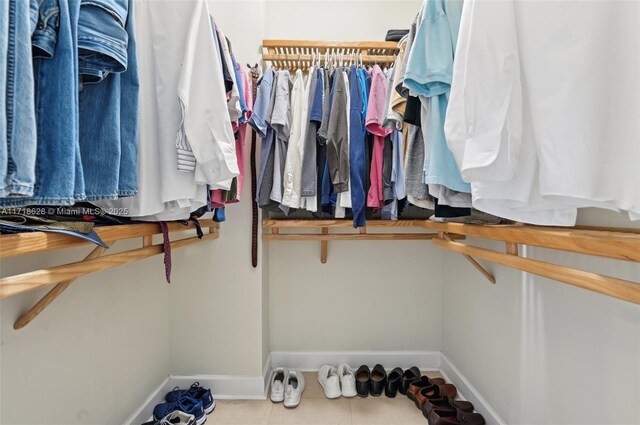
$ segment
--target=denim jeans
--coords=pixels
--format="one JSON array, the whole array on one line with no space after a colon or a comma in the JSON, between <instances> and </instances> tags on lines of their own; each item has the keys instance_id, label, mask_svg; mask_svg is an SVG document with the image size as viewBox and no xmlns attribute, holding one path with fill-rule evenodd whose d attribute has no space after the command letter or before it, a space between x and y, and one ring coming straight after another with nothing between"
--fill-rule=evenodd
<instances>
[{"instance_id":1,"label":"denim jeans","mask_svg":"<svg viewBox=\"0 0 640 425\"><path fill-rule=\"evenodd\" d=\"M36 28L32 37L33 58L52 58L57 42L60 14L59 4L57 0L32 0L31 5L31 14L32 24Z\"/></svg>"},{"instance_id":2,"label":"denim jeans","mask_svg":"<svg viewBox=\"0 0 640 425\"><path fill-rule=\"evenodd\" d=\"M363 104L362 93L362 88L359 78L358 72L355 66L351 66L349 73L350 107L350 138L349 149L350 167L351 197L353 216L353 223L354 227L362 227L366 226L366 201L365 182L366 176L365 129L362 111Z\"/></svg>"},{"instance_id":3,"label":"denim jeans","mask_svg":"<svg viewBox=\"0 0 640 425\"><path fill-rule=\"evenodd\" d=\"M7 127L6 114L6 103L7 73L3 70L7 70L8 48L8 33L9 11L9 2L0 2L0 29L2 29L2 33L0 33L0 71L0 99L0 174L3 178L0 184L5 185L8 161L8 156L6 132ZM0 194L3 196L6 194Z\"/></svg>"},{"instance_id":4,"label":"denim jeans","mask_svg":"<svg viewBox=\"0 0 640 425\"><path fill-rule=\"evenodd\" d=\"M103 68L99 68L97 61L91 64L96 72L104 76L102 80L96 83L88 83L96 81L83 75L79 101L80 126L79 138L84 176L86 199L90 201L116 199L120 197L137 195L138 115L138 102L139 86L134 27L133 0L129 0L124 9L127 19L125 23L124 43L128 43L124 62L128 65L125 72L115 72L106 61ZM79 29L83 27L82 22L87 13L82 14L85 7L93 11L96 7L86 7L83 0L81 9ZM103 29L108 29L109 25L93 28L94 37L100 35ZM80 69L83 63L80 58Z\"/></svg>"},{"instance_id":5,"label":"denim jeans","mask_svg":"<svg viewBox=\"0 0 640 425\"><path fill-rule=\"evenodd\" d=\"M128 37L130 33L125 27L128 20L129 4L129 0L81 0L81 4L78 25L78 50L79 72L83 82L93 83L102 81L109 73L121 73L127 69L128 55Z\"/></svg>"},{"instance_id":6,"label":"denim jeans","mask_svg":"<svg viewBox=\"0 0 640 425\"><path fill-rule=\"evenodd\" d=\"M21 224L11 222L3 219L3 216L0 216L0 230L4 233L11 233L32 232L39 231L69 235L77 237L96 244L105 248L110 248L98 235L94 230L86 233L70 229L52 227L48 226L32 226Z\"/></svg>"},{"instance_id":7,"label":"denim jeans","mask_svg":"<svg viewBox=\"0 0 640 425\"><path fill-rule=\"evenodd\" d=\"M1 83L3 92L0 100L5 104L2 116L0 146L0 174L2 178L0 182L0 197L10 197L9 202L14 199L23 199L33 194L36 175L35 171L37 138L35 121L34 82L31 47L31 37L33 33L31 1L3 1L0 13L0 27L3 32L0 36L0 70L4 75Z\"/></svg>"},{"instance_id":8,"label":"denim jeans","mask_svg":"<svg viewBox=\"0 0 640 425\"><path fill-rule=\"evenodd\" d=\"M36 56L33 60L35 87L36 127L37 133L36 171L34 195L28 198L0 198L0 205L13 206L41 204L70 205L84 198L84 183L78 140L78 110L77 25L80 6L80 0L44 0L40 3L38 26L33 38L53 53L52 58Z\"/></svg>"}]
</instances>

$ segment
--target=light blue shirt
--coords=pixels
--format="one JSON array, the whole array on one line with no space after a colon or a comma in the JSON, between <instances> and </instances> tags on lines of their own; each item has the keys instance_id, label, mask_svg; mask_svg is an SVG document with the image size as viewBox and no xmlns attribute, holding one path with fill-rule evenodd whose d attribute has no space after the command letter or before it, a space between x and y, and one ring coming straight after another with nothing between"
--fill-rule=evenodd
<instances>
[{"instance_id":1,"label":"light blue shirt","mask_svg":"<svg viewBox=\"0 0 640 425\"><path fill-rule=\"evenodd\" d=\"M438 184L460 192L470 192L470 185L463 180L452 153L448 148L445 137L444 126L453 72L453 63L462 9L462 0L426 0L423 6L421 19L408 60L404 84L413 92L421 96L421 102L427 106L427 120L422 122L425 127L425 156L423 182L427 184Z\"/></svg>"},{"instance_id":2,"label":"light blue shirt","mask_svg":"<svg viewBox=\"0 0 640 425\"><path fill-rule=\"evenodd\" d=\"M258 84L256 99L254 103L253 111L248 123L256 132L261 139L261 153L258 183L258 189L256 192L256 202L258 202L258 198L264 177L267 161L273 140L273 131L266 122L271 118L267 116L275 73L272 68L268 68Z\"/></svg>"},{"instance_id":3,"label":"light blue shirt","mask_svg":"<svg viewBox=\"0 0 640 425\"><path fill-rule=\"evenodd\" d=\"M461 0L426 0L423 6L420 22L412 45L407 64L404 83L408 88L416 94L431 97L449 92L453 73L453 61L463 4Z\"/></svg>"},{"instance_id":4,"label":"light blue shirt","mask_svg":"<svg viewBox=\"0 0 640 425\"><path fill-rule=\"evenodd\" d=\"M258 84L257 94L253 109L252 115L248 122L250 125L262 139L266 138L267 128L268 128L266 115L268 110L275 73L272 68L268 68Z\"/></svg>"}]
</instances>

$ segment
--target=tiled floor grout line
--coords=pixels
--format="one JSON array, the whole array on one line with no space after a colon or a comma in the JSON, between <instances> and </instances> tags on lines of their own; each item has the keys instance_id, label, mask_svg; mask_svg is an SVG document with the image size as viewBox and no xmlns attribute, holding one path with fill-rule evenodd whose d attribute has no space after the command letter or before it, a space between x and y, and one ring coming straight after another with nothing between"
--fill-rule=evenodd
<instances>
[{"instance_id":1,"label":"tiled floor grout line","mask_svg":"<svg viewBox=\"0 0 640 425\"><path fill-rule=\"evenodd\" d=\"M354 420L353 422L352 404L352 400L350 397L348 400L349 409L349 413L350 421L351 425L353 425Z\"/></svg>"},{"instance_id":2,"label":"tiled floor grout line","mask_svg":"<svg viewBox=\"0 0 640 425\"><path fill-rule=\"evenodd\" d=\"M271 422L274 406L275 403L271 402L271 406L270 407L268 416L267 425L271 424ZM266 399L269 400L269 398Z\"/></svg>"}]
</instances>

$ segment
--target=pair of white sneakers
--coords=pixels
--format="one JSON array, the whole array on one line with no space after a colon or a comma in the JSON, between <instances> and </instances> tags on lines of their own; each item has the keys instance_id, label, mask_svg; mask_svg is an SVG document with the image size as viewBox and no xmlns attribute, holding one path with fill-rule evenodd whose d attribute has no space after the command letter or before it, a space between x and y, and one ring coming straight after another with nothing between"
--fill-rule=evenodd
<instances>
[{"instance_id":1,"label":"pair of white sneakers","mask_svg":"<svg viewBox=\"0 0 640 425\"><path fill-rule=\"evenodd\" d=\"M325 365L320 368L318 374L318 380L324 391L327 398L334 399L341 396L346 397L355 397L356 395L355 375L353 369L346 364L340 364L337 369L333 366L329 365Z\"/></svg>"},{"instance_id":2,"label":"pair of white sneakers","mask_svg":"<svg viewBox=\"0 0 640 425\"><path fill-rule=\"evenodd\" d=\"M271 378L271 396L270 394L271 401L276 403L283 402L285 407L292 408L297 407L300 402L302 394L304 390L305 384L304 376L300 371L290 370L281 367L273 370Z\"/></svg>"}]
</instances>

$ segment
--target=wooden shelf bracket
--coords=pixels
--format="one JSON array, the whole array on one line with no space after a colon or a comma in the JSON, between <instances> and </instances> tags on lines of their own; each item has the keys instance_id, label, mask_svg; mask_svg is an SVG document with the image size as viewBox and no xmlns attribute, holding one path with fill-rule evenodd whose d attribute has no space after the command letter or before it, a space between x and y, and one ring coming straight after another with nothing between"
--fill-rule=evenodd
<instances>
[{"instance_id":1,"label":"wooden shelf bracket","mask_svg":"<svg viewBox=\"0 0 640 425\"><path fill-rule=\"evenodd\" d=\"M94 230L111 248L118 240L141 237L143 242L143 247L104 256L107 250L102 247L95 247L83 260L76 262L6 277L0 279L0 299L20 294L46 286L55 285L52 289L16 320L14 329L21 329L31 322L71 285L80 277L143 259L164 252L164 244L153 244L153 235L162 233L158 225L149 223L99 227ZM64 248L93 244L68 235L54 234L41 232L0 235L0 258L8 257ZM190 237L171 242L171 249L179 249L199 242L218 238L219 224L210 220L201 220L200 225L210 230L202 238ZM172 221L168 226L170 233L194 229L194 225L190 222L186 225Z\"/></svg>"},{"instance_id":2,"label":"wooden shelf bracket","mask_svg":"<svg viewBox=\"0 0 640 425\"><path fill-rule=\"evenodd\" d=\"M488 271L472 257L469 255L462 253L463 257L479 271L487 280L493 284L496 284L496 280L494 276ZM448 233L444 232L439 232L440 238L453 243L453 240Z\"/></svg>"},{"instance_id":3,"label":"wooden shelf bracket","mask_svg":"<svg viewBox=\"0 0 640 425\"><path fill-rule=\"evenodd\" d=\"M326 240L322 240L321 243L321 261L322 265L327 263L328 249L328 241ZM328 227L323 227L322 230L322 234L324 235L328 235L329 231Z\"/></svg>"}]
</instances>

